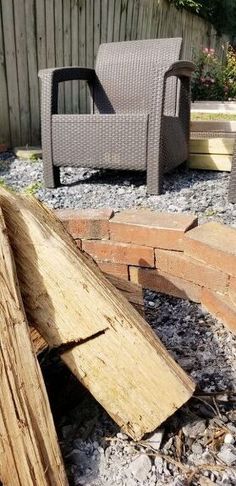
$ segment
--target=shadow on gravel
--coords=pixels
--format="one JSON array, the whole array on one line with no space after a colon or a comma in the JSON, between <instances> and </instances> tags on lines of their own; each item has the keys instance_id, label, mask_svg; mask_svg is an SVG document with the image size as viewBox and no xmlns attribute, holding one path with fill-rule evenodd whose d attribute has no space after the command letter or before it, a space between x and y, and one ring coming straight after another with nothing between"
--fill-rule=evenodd
<instances>
[{"instance_id":1,"label":"shadow on gravel","mask_svg":"<svg viewBox=\"0 0 236 486\"><path fill-rule=\"evenodd\" d=\"M199 305L180 299L169 297L150 291L145 291L144 298L146 319L173 357L197 383L197 389L194 397L163 424L164 431L160 452L184 464L196 465L210 462L209 467L214 469L215 459L223 443L226 431L231 430L236 419L235 398L233 391L235 384L235 377L233 369L234 339L222 325L201 309ZM140 445L132 445L132 441L121 439L117 433L121 431L95 400L73 376L55 353L50 352L41 356L41 363L60 439L61 446L71 485L102 485L102 478L113 474L121 468L120 461L125 459L127 464L131 463L135 453L148 451ZM177 473L174 465L171 475ZM123 469L124 479L127 470Z\"/></svg>"},{"instance_id":2,"label":"shadow on gravel","mask_svg":"<svg viewBox=\"0 0 236 486\"><path fill-rule=\"evenodd\" d=\"M119 185L130 186L132 185L136 187L146 185L146 172L113 170L100 170L94 171L90 175L90 169L85 169L83 179L79 179L71 183L63 182L61 186L73 187L82 184L90 184L95 185L99 184L110 185ZM208 171L198 171L190 170L184 166L181 166L164 175L163 186L163 192L170 191L180 192L183 189L193 187L195 182L202 180L206 183L207 181L214 182L219 176L218 172ZM226 179L229 174L225 174ZM220 173L220 177L222 177L222 173Z\"/></svg>"}]
</instances>

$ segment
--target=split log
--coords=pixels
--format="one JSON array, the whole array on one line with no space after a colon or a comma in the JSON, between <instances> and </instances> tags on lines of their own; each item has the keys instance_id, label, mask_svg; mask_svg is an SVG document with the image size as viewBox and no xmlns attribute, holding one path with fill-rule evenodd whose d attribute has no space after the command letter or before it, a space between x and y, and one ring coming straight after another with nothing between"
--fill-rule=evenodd
<instances>
[{"instance_id":1,"label":"split log","mask_svg":"<svg viewBox=\"0 0 236 486\"><path fill-rule=\"evenodd\" d=\"M134 306L141 316L144 316L143 290L141 286L134 283L113 275L104 273L109 280L117 289L121 291L121 292L128 301ZM35 353L38 354L45 350L48 346L47 342L43 338L35 328L31 327L30 330L31 337Z\"/></svg>"},{"instance_id":2,"label":"split log","mask_svg":"<svg viewBox=\"0 0 236 486\"><path fill-rule=\"evenodd\" d=\"M108 280L94 263L76 247L74 242L52 212L46 209L34 198L17 196L1 188L0 200L14 252L22 294L29 321L35 326L50 346L58 347L62 358L76 376L90 391L122 429L136 440L157 427L191 397L194 389L194 383L175 362L150 327L132 306Z\"/></svg>"},{"instance_id":3,"label":"split log","mask_svg":"<svg viewBox=\"0 0 236 486\"><path fill-rule=\"evenodd\" d=\"M64 486L68 484L65 473L46 392L40 369L32 349L29 331L19 289L14 263L7 236L2 213L0 213L0 264L1 268L0 281L0 388L0 478L4 486L37 486Z\"/></svg>"}]
</instances>

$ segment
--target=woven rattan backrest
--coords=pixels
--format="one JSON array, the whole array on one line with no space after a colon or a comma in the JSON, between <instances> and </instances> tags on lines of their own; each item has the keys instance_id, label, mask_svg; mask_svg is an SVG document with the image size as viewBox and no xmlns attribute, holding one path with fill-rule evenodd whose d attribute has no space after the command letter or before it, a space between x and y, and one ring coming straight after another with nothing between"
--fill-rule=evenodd
<instances>
[{"instance_id":1,"label":"woven rattan backrest","mask_svg":"<svg viewBox=\"0 0 236 486\"><path fill-rule=\"evenodd\" d=\"M158 66L164 63L172 63L179 60L182 42L182 38L171 38L169 39L158 39L131 41L102 44L99 48L96 65L96 73L99 81L95 89L94 98L95 103L94 112L109 113L150 112L150 107L151 97L153 89L153 69ZM170 104L175 103L176 93L176 82L172 82L168 87L168 98L172 97L173 101L169 100Z\"/></svg>"}]
</instances>

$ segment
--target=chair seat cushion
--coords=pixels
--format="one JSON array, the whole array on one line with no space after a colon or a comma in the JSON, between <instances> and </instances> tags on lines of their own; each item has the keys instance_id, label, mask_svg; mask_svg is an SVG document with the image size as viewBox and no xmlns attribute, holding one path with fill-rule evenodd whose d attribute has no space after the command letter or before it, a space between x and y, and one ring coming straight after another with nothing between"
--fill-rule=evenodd
<instances>
[{"instance_id":1,"label":"chair seat cushion","mask_svg":"<svg viewBox=\"0 0 236 486\"><path fill-rule=\"evenodd\" d=\"M54 165L59 166L74 166L100 168L140 170L146 170L147 148L147 136L148 114L100 114L98 115L52 115L52 144Z\"/></svg>"}]
</instances>

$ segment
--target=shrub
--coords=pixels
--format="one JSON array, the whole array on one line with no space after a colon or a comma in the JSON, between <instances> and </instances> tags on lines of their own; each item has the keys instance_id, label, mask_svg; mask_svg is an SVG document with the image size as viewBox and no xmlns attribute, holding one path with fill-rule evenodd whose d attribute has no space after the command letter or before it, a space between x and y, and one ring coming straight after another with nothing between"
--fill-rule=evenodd
<instances>
[{"instance_id":1,"label":"shrub","mask_svg":"<svg viewBox=\"0 0 236 486\"><path fill-rule=\"evenodd\" d=\"M226 55L225 64L218 58L214 50L206 48L194 59L196 66L196 70L193 76L192 83L192 97L193 101L198 100L212 100L223 101L236 97L236 54L232 47L230 47Z\"/></svg>"}]
</instances>

